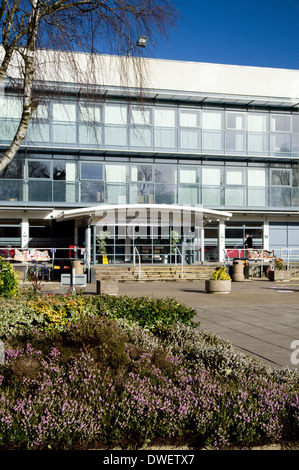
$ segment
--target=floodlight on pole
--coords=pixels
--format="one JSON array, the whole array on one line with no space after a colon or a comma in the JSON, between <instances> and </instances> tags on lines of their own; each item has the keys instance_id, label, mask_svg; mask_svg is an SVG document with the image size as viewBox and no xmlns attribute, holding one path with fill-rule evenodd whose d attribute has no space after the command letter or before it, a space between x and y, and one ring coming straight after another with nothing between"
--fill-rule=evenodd
<instances>
[{"instance_id":1,"label":"floodlight on pole","mask_svg":"<svg viewBox=\"0 0 299 470\"><path fill-rule=\"evenodd\" d=\"M148 38L145 36L140 36L136 44L132 44L127 51L127 55L130 55L130 51L135 47L145 48L147 44Z\"/></svg>"},{"instance_id":2,"label":"floodlight on pole","mask_svg":"<svg viewBox=\"0 0 299 470\"><path fill-rule=\"evenodd\" d=\"M146 47L148 39L146 36L140 36L138 40L137 45L139 47Z\"/></svg>"}]
</instances>

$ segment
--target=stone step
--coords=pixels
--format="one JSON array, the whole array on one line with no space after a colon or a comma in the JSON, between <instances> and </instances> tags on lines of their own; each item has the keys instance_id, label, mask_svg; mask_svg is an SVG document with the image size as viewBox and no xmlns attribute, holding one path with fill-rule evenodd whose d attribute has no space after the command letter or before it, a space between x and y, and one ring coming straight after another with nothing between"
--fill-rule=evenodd
<instances>
[{"instance_id":1,"label":"stone step","mask_svg":"<svg viewBox=\"0 0 299 470\"><path fill-rule=\"evenodd\" d=\"M95 279L98 280L105 278L113 280L117 279L121 281L140 280L158 281L189 280L197 280L209 278L211 273L215 268L215 266L190 265L184 266L183 275L182 274L181 266L161 266L141 265L141 275L139 279L139 268L135 266L111 266L101 265L93 268L95 271Z\"/></svg>"}]
</instances>

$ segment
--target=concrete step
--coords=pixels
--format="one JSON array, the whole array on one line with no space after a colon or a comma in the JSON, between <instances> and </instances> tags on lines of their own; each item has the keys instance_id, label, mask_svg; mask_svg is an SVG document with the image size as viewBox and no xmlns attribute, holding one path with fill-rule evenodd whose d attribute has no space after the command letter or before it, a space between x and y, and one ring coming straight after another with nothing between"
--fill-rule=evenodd
<instances>
[{"instance_id":1,"label":"concrete step","mask_svg":"<svg viewBox=\"0 0 299 470\"><path fill-rule=\"evenodd\" d=\"M135 266L114 266L101 265L93 267L95 280L99 280L102 278L119 279L120 281L137 280L162 281L179 280L197 280L209 278L211 274L214 270L216 266L188 265L183 267L183 276L181 266L172 266L158 265L160 266L144 265L141 266L141 275L139 279L139 268Z\"/></svg>"}]
</instances>

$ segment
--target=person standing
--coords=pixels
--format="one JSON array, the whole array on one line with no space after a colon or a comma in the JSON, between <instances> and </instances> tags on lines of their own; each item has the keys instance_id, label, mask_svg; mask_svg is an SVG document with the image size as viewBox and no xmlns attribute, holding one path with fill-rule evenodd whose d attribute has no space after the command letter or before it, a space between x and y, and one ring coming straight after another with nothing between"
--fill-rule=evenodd
<instances>
[{"instance_id":1,"label":"person standing","mask_svg":"<svg viewBox=\"0 0 299 470\"><path fill-rule=\"evenodd\" d=\"M249 249L252 248L253 242L252 238L247 232L245 235L245 240L244 245L245 249Z\"/></svg>"}]
</instances>

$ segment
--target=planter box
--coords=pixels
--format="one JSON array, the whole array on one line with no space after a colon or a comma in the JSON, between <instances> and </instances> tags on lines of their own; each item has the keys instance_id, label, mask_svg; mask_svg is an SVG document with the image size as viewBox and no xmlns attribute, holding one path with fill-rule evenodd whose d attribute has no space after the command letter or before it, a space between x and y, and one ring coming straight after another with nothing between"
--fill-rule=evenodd
<instances>
[{"instance_id":1,"label":"planter box","mask_svg":"<svg viewBox=\"0 0 299 470\"><path fill-rule=\"evenodd\" d=\"M231 280L212 280L210 279L205 281L205 289L208 293L223 294L230 293L231 291Z\"/></svg>"},{"instance_id":2,"label":"planter box","mask_svg":"<svg viewBox=\"0 0 299 470\"><path fill-rule=\"evenodd\" d=\"M118 280L97 280L96 284L97 286L97 294L100 295L118 295Z\"/></svg>"},{"instance_id":3,"label":"planter box","mask_svg":"<svg viewBox=\"0 0 299 470\"><path fill-rule=\"evenodd\" d=\"M290 271L278 270L273 270L275 271L270 271L268 272L268 276L270 281L289 281L290 279Z\"/></svg>"}]
</instances>

